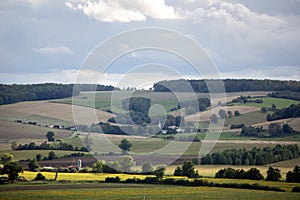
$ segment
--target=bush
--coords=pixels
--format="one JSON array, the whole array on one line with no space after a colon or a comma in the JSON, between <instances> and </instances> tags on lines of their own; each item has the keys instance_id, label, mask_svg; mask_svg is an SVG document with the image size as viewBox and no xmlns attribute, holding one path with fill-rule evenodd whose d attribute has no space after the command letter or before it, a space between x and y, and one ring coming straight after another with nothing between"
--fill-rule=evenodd
<instances>
[{"instance_id":1,"label":"bush","mask_svg":"<svg viewBox=\"0 0 300 200\"><path fill-rule=\"evenodd\" d=\"M45 181L46 179L46 178L42 173L38 173L34 179L34 181Z\"/></svg>"},{"instance_id":2,"label":"bush","mask_svg":"<svg viewBox=\"0 0 300 200\"><path fill-rule=\"evenodd\" d=\"M120 182L120 178L118 176L116 177L107 177L105 180L105 182L112 183L116 183Z\"/></svg>"},{"instance_id":3,"label":"bush","mask_svg":"<svg viewBox=\"0 0 300 200\"><path fill-rule=\"evenodd\" d=\"M300 192L300 187L294 187L292 190L292 192Z\"/></svg>"}]
</instances>

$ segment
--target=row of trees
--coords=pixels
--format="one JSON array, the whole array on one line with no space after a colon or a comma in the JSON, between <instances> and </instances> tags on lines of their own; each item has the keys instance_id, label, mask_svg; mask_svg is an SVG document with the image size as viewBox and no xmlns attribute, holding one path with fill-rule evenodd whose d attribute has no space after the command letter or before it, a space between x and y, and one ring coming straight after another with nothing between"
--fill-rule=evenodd
<instances>
[{"instance_id":1,"label":"row of trees","mask_svg":"<svg viewBox=\"0 0 300 200\"><path fill-rule=\"evenodd\" d=\"M290 81L268 80L264 80L242 79L235 79L213 80L184 80L179 80L162 81L155 83L153 87L154 91L161 92L168 92L172 90L174 92L191 92L189 87L186 87L187 83L191 86L194 92L200 92L205 93L209 92L206 82L210 85L215 85L212 92L222 92L222 83L224 83L224 87L226 92L230 92L253 91L287 91L300 92L300 81Z\"/></svg>"},{"instance_id":2,"label":"row of trees","mask_svg":"<svg viewBox=\"0 0 300 200\"><path fill-rule=\"evenodd\" d=\"M3 104L9 104L24 101L44 100L55 99L70 97L74 94L75 95L77 95L81 92L78 90L74 90L73 92L73 84L63 84L48 83L44 84L21 85L12 84L14 85L8 85L0 84L0 105Z\"/></svg>"},{"instance_id":3,"label":"row of trees","mask_svg":"<svg viewBox=\"0 0 300 200\"><path fill-rule=\"evenodd\" d=\"M300 101L300 92L284 91L276 91L278 92L273 92L268 94L268 97L278 98L282 98L295 100Z\"/></svg>"},{"instance_id":4,"label":"row of trees","mask_svg":"<svg viewBox=\"0 0 300 200\"><path fill-rule=\"evenodd\" d=\"M50 144L46 142L44 142L39 145L38 145L34 142L32 142L28 144L19 144L15 150L61 150L76 151L80 151L87 152L88 150L84 147L83 147L80 149L77 147L74 148L71 144L69 144L61 142L54 144Z\"/></svg>"},{"instance_id":5,"label":"row of trees","mask_svg":"<svg viewBox=\"0 0 300 200\"><path fill-rule=\"evenodd\" d=\"M287 108L277 109L274 113L270 114L268 114L266 118L268 120L266 121L271 121L276 120L289 118L294 117L300 117L300 104L295 105L293 104Z\"/></svg>"},{"instance_id":6,"label":"row of trees","mask_svg":"<svg viewBox=\"0 0 300 200\"><path fill-rule=\"evenodd\" d=\"M235 116L236 117L241 116L241 113L240 112L236 110L236 112L235 110L233 115L232 111L228 111L226 114L226 111L222 109L218 111L218 115L216 114L212 114L210 117L211 124L212 123L216 123L214 124L218 123L219 118L220 117L221 119L225 119L227 117L231 117ZM219 117L218 116L219 114Z\"/></svg>"},{"instance_id":7,"label":"row of trees","mask_svg":"<svg viewBox=\"0 0 300 200\"><path fill-rule=\"evenodd\" d=\"M223 168L225 169L220 169L215 175L216 178L221 178L238 179L245 179L256 180L260 180L264 179L264 178L260 172L261 171L256 168L252 168L247 171L245 171L242 169L238 169L236 170L232 168Z\"/></svg>"},{"instance_id":8,"label":"row of trees","mask_svg":"<svg viewBox=\"0 0 300 200\"><path fill-rule=\"evenodd\" d=\"M251 99L251 96L245 96L241 95L240 97L236 98L235 97L232 101L232 103L245 103L243 104L248 103L252 103L250 102L257 103L263 103L263 100L260 98Z\"/></svg>"},{"instance_id":9,"label":"row of trees","mask_svg":"<svg viewBox=\"0 0 300 200\"><path fill-rule=\"evenodd\" d=\"M264 138L283 137L298 134L300 133L298 132L293 129L288 124L284 124L281 126L280 124L276 123L272 123L268 125L268 130L263 129L263 127L251 127L253 126L246 127L242 127L241 135L243 136L254 137Z\"/></svg>"},{"instance_id":10,"label":"row of trees","mask_svg":"<svg viewBox=\"0 0 300 200\"><path fill-rule=\"evenodd\" d=\"M220 169L215 175L216 178L220 178L239 179L262 180L264 179L263 175L259 172L261 171L255 168L252 168L247 171L246 171L242 169L224 168L225 169ZM265 180L268 181L279 181L282 176L281 175L281 170L277 168L269 167L267 171L267 176ZM293 171L289 171L286 175L286 181L289 182L293 182L300 183L300 167L296 165Z\"/></svg>"},{"instance_id":11,"label":"row of trees","mask_svg":"<svg viewBox=\"0 0 300 200\"><path fill-rule=\"evenodd\" d=\"M104 91L119 90L112 85L107 86L103 85L83 84L73 85L75 84L65 84L47 83L44 84L27 84L29 85L15 84L10 85L4 84L0 84L0 105L5 104L17 103L18 102L25 101L46 100L64 98L79 95L80 91Z\"/></svg>"},{"instance_id":12,"label":"row of trees","mask_svg":"<svg viewBox=\"0 0 300 200\"><path fill-rule=\"evenodd\" d=\"M258 148L254 148L250 150L242 149L237 150L237 149L226 150L222 152L218 152L206 155L205 157L201 158L201 164L206 164L210 165L214 164L237 165L264 165L300 157L299 156L299 147L296 145L276 145L274 148L268 147L262 149Z\"/></svg>"}]
</instances>

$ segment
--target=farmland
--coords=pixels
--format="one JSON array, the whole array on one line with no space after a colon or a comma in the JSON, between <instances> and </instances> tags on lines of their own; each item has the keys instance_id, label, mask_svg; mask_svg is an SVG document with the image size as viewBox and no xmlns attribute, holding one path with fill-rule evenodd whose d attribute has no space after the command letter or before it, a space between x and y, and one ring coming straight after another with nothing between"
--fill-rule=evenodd
<instances>
[{"instance_id":1,"label":"farmland","mask_svg":"<svg viewBox=\"0 0 300 200\"><path fill-rule=\"evenodd\" d=\"M16 161L34 158L38 153L47 158L49 150L33 150L13 151L9 149L12 141L22 144L32 142L39 144L46 141L45 134L49 131L55 132L55 138L72 145L81 148L87 137L91 139L91 155L98 154L94 157L90 155L78 157L64 158L65 155L74 153L74 151L67 151L53 150L59 159L39 161L40 166L59 166L64 167L76 164L77 159L81 159L84 167L90 168L97 159L111 161L119 160L122 155L118 146L121 140L125 138L132 144L130 155L134 157L136 164L135 170L141 171L143 163L147 161L148 156L152 156L154 166L168 164L165 178L173 178L175 168L186 160L191 160L198 157L202 146L215 143L210 153L223 151L227 149L245 149L273 147L277 144L300 144L300 135L289 136L278 138L256 138L240 136L239 129L230 130L229 125L243 123L248 126L253 125L266 127L270 122L265 121L267 113L260 112L261 105L251 104L241 104L230 106L219 106L213 105L211 110L206 111L185 117L185 120L193 122L199 116L201 120L199 128L206 129L209 125L209 119L212 112L218 113L220 109L233 112L237 110L243 115L226 118L224 130L221 134L218 141L206 140L207 134L216 134L212 132L186 133L180 134L154 135L150 137L135 135L117 135L97 133L77 132L61 129L53 129L46 127L55 124L67 126L73 126L74 122L72 110L72 98L58 100L31 102L23 102L0 107L1 145L0 155L5 152L13 154ZM120 177L121 181L131 178L145 179L146 175L87 173L58 173L57 182L38 182L20 183L4 186L8 191L0 191L0 199L15 198L33 199L38 198L50 199L55 197L59 199L71 198L76 199L96 199L100 197L107 199L139 199L143 198L152 199L170 198L175 199L194 199L200 196L204 198L213 198L222 197L231 199L244 197L246 194L249 199L271 198L299 198L298 194L291 193L292 188L300 185L295 183L285 183L285 177L287 172L293 169L295 165L300 163L299 158L295 159L261 166L219 165L194 165L202 177L201 180L207 180L214 183L260 184L265 186L281 188L288 192L283 193L277 192L237 189L206 187L195 187L137 184L103 183L106 177ZM111 108L112 92L96 92L96 99L91 92L84 92L74 99L78 113L82 113L82 119L87 119L86 125L90 125L91 120L88 115L96 111L99 121L105 122L114 115L105 111L113 109L118 112L123 113L120 101L130 93L126 91L119 91L115 94L116 106ZM266 178L266 172L269 166L280 168L282 177L280 182L276 182L244 180L219 179L213 178L215 174L219 169L228 167L247 170L255 166ZM178 115L180 111L171 111L178 103L175 96L171 93L161 93L149 91L136 91L133 95L151 98L153 104L161 104L169 114ZM291 105L294 101L280 99L263 98L266 106L274 101L278 107ZM299 118L291 118L275 122L282 124L287 123L299 131ZM247 92L245 93L232 93L228 95L228 101L241 95L266 95L266 92L259 92L255 93ZM19 174L32 181L37 173L27 171ZM56 173L50 172L42 172L49 180L54 179ZM181 98L188 100L194 96L188 93L180 93ZM196 136L202 142L187 142L192 136ZM207 97L207 94L196 94L202 97ZM27 168L27 162L21 162L23 166ZM37 122L37 125L28 124L28 122ZM92 108L94 98L96 109ZM13 197L10 190L16 190ZM15 120L20 120L24 123L16 123ZM167 139L171 136L176 138L173 140ZM170 160L175 162L169 164Z\"/></svg>"},{"instance_id":2,"label":"farmland","mask_svg":"<svg viewBox=\"0 0 300 200\"><path fill-rule=\"evenodd\" d=\"M275 104L278 109L285 108L292 104L298 104L299 102L299 101L287 99L277 98L273 98L269 97L267 98L265 97L260 99L264 100L263 101L263 103L255 103L251 102L243 104L233 104L236 105L255 106L258 107L265 107L269 108L273 105L271 104ZM250 100L255 100L258 98L253 98Z\"/></svg>"},{"instance_id":3,"label":"farmland","mask_svg":"<svg viewBox=\"0 0 300 200\"><path fill-rule=\"evenodd\" d=\"M208 199L231 199L242 199L246 197L249 199L295 199L299 198L299 194L288 192L254 191L241 189L220 188L204 187L164 186L147 185L125 184L98 184L96 185L88 185L92 188L82 188L84 185L79 189L69 189L77 186L71 185L56 186L49 187L45 186L41 186L37 188L31 187L33 189L28 189L24 191L20 190L14 190L14 192L9 191L0 193L0 199L52 199L72 199L76 200L83 199L135 199ZM23 189L24 187L19 187Z\"/></svg>"}]
</instances>

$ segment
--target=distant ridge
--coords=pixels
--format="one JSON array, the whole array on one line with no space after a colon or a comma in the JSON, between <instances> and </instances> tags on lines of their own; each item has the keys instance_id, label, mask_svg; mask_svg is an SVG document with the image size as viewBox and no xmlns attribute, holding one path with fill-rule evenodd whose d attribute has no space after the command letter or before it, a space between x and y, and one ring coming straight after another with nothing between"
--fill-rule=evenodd
<instances>
[{"instance_id":1,"label":"distant ridge","mask_svg":"<svg viewBox=\"0 0 300 200\"><path fill-rule=\"evenodd\" d=\"M223 81L225 90L227 92L232 92L255 91L287 91L300 92L300 81L290 81L272 80L264 79L266 80L246 79L233 79L215 80L211 79L195 80L188 80L181 79L177 80L162 81L155 83L153 87L154 91L159 92L170 92L171 90L174 92L190 92L190 88L184 87L187 85L186 80L194 91L195 92L208 93L209 91L206 83L217 85L213 92L224 92L218 83L218 82Z\"/></svg>"}]
</instances>

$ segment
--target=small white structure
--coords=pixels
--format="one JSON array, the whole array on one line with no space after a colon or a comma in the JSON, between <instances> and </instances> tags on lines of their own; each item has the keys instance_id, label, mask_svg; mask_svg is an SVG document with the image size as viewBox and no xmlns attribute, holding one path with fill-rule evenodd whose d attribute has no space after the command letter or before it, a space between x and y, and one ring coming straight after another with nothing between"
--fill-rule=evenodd
<instances>
[{"instance_id":1,"label":"small white structure","mask_svg":"<svg viewBox=\"0 0 300 200\"><path fill-rule=\"evenodd\" d=\"M79 171L82 167L82 162L79 158L77 161L77 167Z\"/></svg>"}]
</instances>

